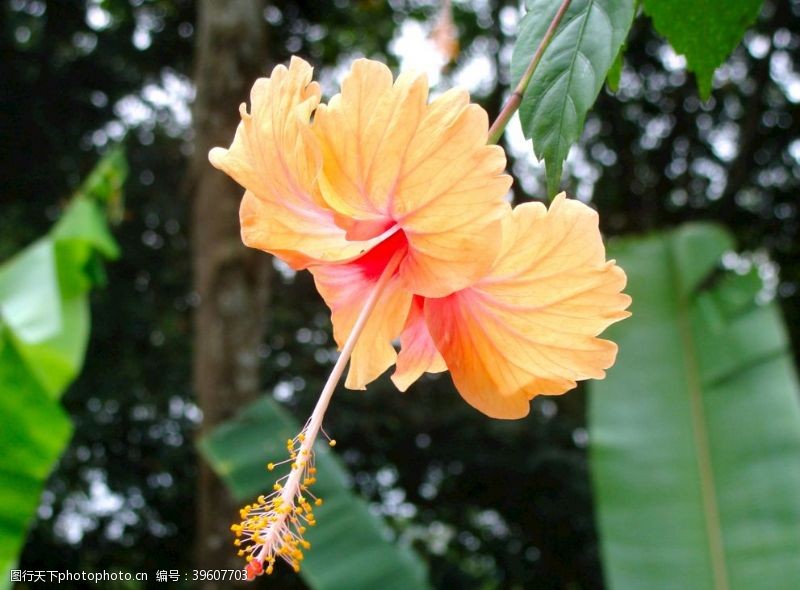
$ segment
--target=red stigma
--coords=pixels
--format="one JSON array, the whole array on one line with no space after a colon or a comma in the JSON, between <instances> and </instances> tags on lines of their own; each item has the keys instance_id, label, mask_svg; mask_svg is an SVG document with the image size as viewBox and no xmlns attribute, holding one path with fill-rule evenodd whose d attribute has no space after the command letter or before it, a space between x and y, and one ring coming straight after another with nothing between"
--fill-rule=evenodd
<instances>
[{"instance_id":1,"label":"red stigma","mask_svg":"<svg viewBox=\"0 0 800 590\"><path fill-rule=\"evenodd\" d=\"M263 573L263 567L260 561L254 560L247 563L245 569L246 573L248 582L254 580L255 578Z\"/></svg>"}]
</instances>

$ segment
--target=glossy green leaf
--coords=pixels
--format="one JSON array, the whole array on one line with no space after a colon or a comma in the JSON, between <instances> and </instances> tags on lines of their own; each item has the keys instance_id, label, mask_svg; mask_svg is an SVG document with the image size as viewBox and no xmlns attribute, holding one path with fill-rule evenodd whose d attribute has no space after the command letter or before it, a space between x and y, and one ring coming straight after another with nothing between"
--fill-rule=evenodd
<instances>
[{"instance_id":1,"label":"glossy green leaf","mask_svg":"<svg viewBox=\"0 0 800 590\"><path fill-rule=\"evenodd\" d=\"M408 548L392 541L387 527L350 488L346 471L334 454L325 445L316 445L317 482L313 487L313 492L324 499L324 505L314 511L319 525L308 530L306 537L313 547L306 554L300 574L313 590L370 590L377 588L384 590L424 590L429 587L425 564ZM286 453L286 440L294 437L302 427L272 398L263 398L242 411L238 417L218 427L199 442L200 450L218 475L225 481L233 496L244 503L270 490L279 474L265 470L266 462L284 460Z\"/></svg>"},{"instance_id":2,"label":"glossy green leaf","mask_svg":"<svg viewBox=\"0 0 800 590\"><path fill-rule=\"evenodd\" d=\"M711 94L711 85L714 71L725 61L733 49L738 45L747 29L755 20L760 11L763 0L643 0L645 12L651 17L656 30L668 40L677 53L682 54L686 57L688 68L695 73L701 96L706 99Z\"/></svg>"},{"instance_id":3,"label":"glossy green leaf","mask_svg":"<svg viewBox=\"0 0 800 590\"><path fill-rule=\"evenodd\" d=\"M7 572L23 544L27 528L36 510L44 483L70 438L72 426L58 399L81 370L89 336L89 313L88 290L99 282L103 259L118 256L117 246L109 232L103 211L110 198L103 197L102 190L117 191L124 176L124 165L121 169L117 152L101 162L98 169L75 195L61 219L50 233L0 265L0 415L3 419L0 432L0 530L0 572Z\"/></svg>"},{"instance_id":4,"label":"glossy green leaf","mask_svg":"<svg viewBox=\"0 0 800 590\"><path fill-rule=\"evenodd\" d=\"M594 103L629 31L634 14L634 0L573 0L545 52L523 97L519 115L525 137L532 139L535 156L545 160L548 195L556 194L561 178L563 163L571 146L580 137L587 113ZM522 77L561 3L553 0L527 0L527 13L521 21L519 35L514 48L511 66L512 78L516 84Z\"/></svg>"},{"instance_id":5,"label":"glossy green leaf","mask_svg":"<svg viewBox=\"0 0 800 590\"><path fill-rule=\"evenodd\" d=\"M795 589L800 581L800 391L778 306L755 304L755 295L761 285L754 272L743 276L719 271L720 256L733 247L729 234L714 225L687 225L674 232L621 242L609 250L628 274L633 317L609 329L608 336L621 347L617 361L605 380L590 385L590 453L604 566L609 587L618 590L649 588L670 589Z\"/></svg>"}]
</instances>

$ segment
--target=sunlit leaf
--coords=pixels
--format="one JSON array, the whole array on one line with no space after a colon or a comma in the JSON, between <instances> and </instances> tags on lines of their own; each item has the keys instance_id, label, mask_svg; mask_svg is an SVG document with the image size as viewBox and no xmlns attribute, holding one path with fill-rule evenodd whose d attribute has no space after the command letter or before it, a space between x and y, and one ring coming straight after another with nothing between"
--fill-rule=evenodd
<instances>
[{"instance_id":1,"label":"sunlit leaf","mask_svg":"<svg viewBox=\"0 0 800 590\"><path fill-rule=\"evenodd\" d=\"M729 234L714 225L687 225L674 232L621 243L610 250L629 275L628 291L633 298L632 319L610 328L609 334L620 346L617 362L605 381L591 382L590 415L591 458L604 565L609 587L619 590L647 588L704 589L796 589L800 570L800 390L782 320L776 304L757 305L754 297L761 285L756 275L714 274L723 253L733 247Z\"/></svg>"},{"instance_id":2,"label":"sunlit leaf","mask_svg":"<svg viewBox=\"0 0 800 590\"><path fill-rule=\"evenodd\" d=\"M44 239L31 246L0 267L0 321L11 329L19 340L29 343L39 342L57 333L61 328L61 320L59 311L59 296L57 276L54 272L55 268L55 257L52 241Z\"/></svg>"},{"instance_id":3,"label":"sunlit leaf","mask_svg":"<svg viewBox=\"0 0 800 590\"><path fill-rule=\"evenodd\" d=\"M306 537L312 546L305 556L300 574L313 590L370 590L377 588L384 590L430 589L424 564L409 548L392 541L387 527L350 488L346 471L337 458L323 445L318 445L316 451L317 482L313 487L313 492L324 499L324 505L314 511L319 525L308 530ZM235 498L246 503L273 487L277 472L267 472L265 462L283 459L286 452L286 440L295 436L301 426L271 398L263 398L243 410L238 417L218 427L200 442L200 449L212 467L224 481Z\"/></svg>"},{"instance_id":4,"label":"sunlit leaf","mask_svg":"<svg viewBox=\"0 0 800 590\"><path fill-rule=\"evenodd\" d=\"M525 137L533 140L534 153L546 163L548 195L556 194L561 177L563 163L571 146L580 136L587 113L595 101L628 33L634 14L634 0L574 0L570 5L542 58L524 95L519 114ZM513 51L511 67L514 85L520 80L560 6L560 2L549 0L527 0L527 13L520 24L519 35Z\"/></svg>"},{"instance_id":5,"label":"sunlit leaf","mask_svg":"<svg viewBox=\"0 0 800 590\"><path fill-rule=\"evenodd\" d=\"M61 320L61 329L45 341L34 344L28 344L10 337L22 361L26 364L28 370L49 397L56 399L62 395L66 388L77 376L81 368L88 343L90 326L89 303L85 296L74 296L60 301L56 310Z\"/></svg>"}]
</instances>

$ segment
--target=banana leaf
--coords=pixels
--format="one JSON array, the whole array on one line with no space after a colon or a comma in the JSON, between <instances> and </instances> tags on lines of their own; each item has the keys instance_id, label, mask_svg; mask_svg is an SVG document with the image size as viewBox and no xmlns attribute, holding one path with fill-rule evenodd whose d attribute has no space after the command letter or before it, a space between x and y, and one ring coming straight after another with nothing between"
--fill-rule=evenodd
<instances>
[{"instance_id":1,"label":"banana leaf","mask_svg":"<svg viewBox=\"0 0 800 590\"><path fill-rule=\"evenodd\" d=\"M115 151L101 161L70 202L61 219L48 234L0 265L0 432L0 575L0 588L8 587L10 577L8 572L22 547L28 527L35 513L44 483L70 440L73 426L59 402L60 397L81 370L89 337L90 319L88 295L91 288L103 283L102 260L117 258L118 249L108 230L105 207L119 200L127 165L121 152Z\"/></svg>"},{"instance_id":2,"label":"banana leaf","mask_svg":"<svg viewBox=\"0 0 800 590\"><path fill-rule=\"evenodd\" d=\"M795 589L800 587L800 393L783 321L776 303L756 303L761 284L755 269L742 275L720 269L721 257L735 248L729 233L714 225L690 224L671 232L617 243L609 251L628 272L633 316L607 332L620 346L617 363L606 379L590 385L590 455L604 568L611 589Z\"/></svg>"}]
</instances>

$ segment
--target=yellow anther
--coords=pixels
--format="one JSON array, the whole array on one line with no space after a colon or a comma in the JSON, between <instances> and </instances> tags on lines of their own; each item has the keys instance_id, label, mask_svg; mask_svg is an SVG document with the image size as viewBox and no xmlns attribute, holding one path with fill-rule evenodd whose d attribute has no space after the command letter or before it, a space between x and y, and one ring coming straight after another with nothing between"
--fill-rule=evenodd
<instances>
[{"instance_id":1,"label":"yellow anther","mask_svg":"<svg viewBox=\"0 0 800 590\"><path fill-rule=\"evenodd\" d=\"M257 575L261 573L272 574L277 559L284 559L297 573L304 558L304 550L311 549L311 544L302 538L308 527L317 525L312 506L322 506L322 500L315 497L308 487L317 482L313 450L304 446L312 440L307 433L301 432L295 439L287 439L287 452L289 459L265 465L270 472L287 463L291 465L292 475L279 478L268 495L258 495L256 500L240 509L241 523L232 525L231 529L235 534L234 545L239 556L245 557L248 563L254 563L249 568ZM331 440L329 445L334 446L336 442Z\"/></svg>"},{"instance_id":2,"label":"yellow anther","mask_svg":"<svg viewBox=\"0 0 800 590\"><path fill-rule=\"evenodd\" d=\"M329 442L329 446L331 447L335 447L336 445L336 441L335 439L331 439Z\"/></svg>"}]
</instances>

